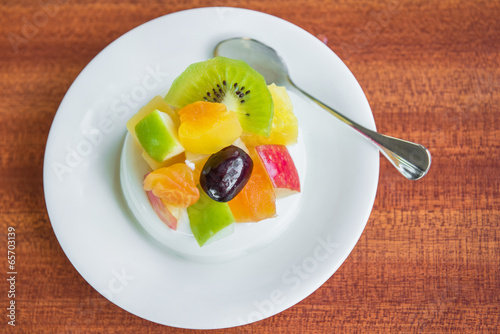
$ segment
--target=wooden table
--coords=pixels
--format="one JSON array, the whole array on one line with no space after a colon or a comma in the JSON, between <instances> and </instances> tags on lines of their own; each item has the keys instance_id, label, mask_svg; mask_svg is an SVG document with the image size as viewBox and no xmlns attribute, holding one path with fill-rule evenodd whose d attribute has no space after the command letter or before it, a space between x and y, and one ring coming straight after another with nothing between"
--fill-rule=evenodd
<instances>
[{"instance_id":1,"label":"wooden table","mask_svg":"<svg viewBox=\"0 0 500 334\"><path fill-rule=\"evenodd\" d=\"M399 175L385 159L381 159L379 187L372 214L357 246L338 271L319 289L303 301L276 316L242 327L210 332L243 333L497 333L500 322L500 96L500 4L499 0L481 1L340 0L336 1L215 1L189 0L157 1L3 0L0 5L0 52L1 216L0 243L3 256L1 288L2 329L14 333L185 333L189 331L157 325L130 314L102 297L74 269L56 240L46 210L42 185L42 171L45 143L53 117L65 93L78 74L95 55L116 38L138 25L164 14L195 7L228 5L259 10L288 20L326 41L328 46L343 59L359 81L371 105L379 131L424 144L432 151L433 164L429 174L421 180L412 183ZM8 227L15 227L17 279L16 286L16 328L7 325L6 310L9 306L7 272Z\"/></svg>"}]
</instances>

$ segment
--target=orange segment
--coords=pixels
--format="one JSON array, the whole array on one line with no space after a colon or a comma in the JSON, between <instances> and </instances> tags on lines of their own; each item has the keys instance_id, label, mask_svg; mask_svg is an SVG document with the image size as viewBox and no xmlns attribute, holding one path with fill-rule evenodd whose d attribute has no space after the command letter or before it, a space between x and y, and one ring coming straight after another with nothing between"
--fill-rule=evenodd
<instances>
[{"instance_id":1,"label":"orange segment","mask_svg":"<svg viewBox=\"0 0 500 334\"><path fill-rule=\"evenodd\" d=\"M186 150L193 153L212 154L227 146L231 145L243 132L236 113L227 110L226 106L220 103L202 102L196 102L186 106L178 111L181 123L179 130L179 140Z\"/></svg>"},{"instance_id":2,"label":"orange segment","mask_svg":"<svg viewBox=\"0 0 500 334\"><path fill-rule=\"evenodd\" d=\"M166 204L181 207L187 207L195 203L199 197L199 191L196 185L193 171L185 164L180 163L161 168L152 172L147 175L144 181L144 190L148 191L152 191L154 195L158 197Z\"/></svg>"},{"instance_id":3,"label":"orange segment","mask_svg":"<svg viewBox=\"0 0 500 334\"><path fill-rule=\"evenodd\" d=\"M255 153L255 149L251 149L251 155L254 165L250 179L240 193L228 203L236 222L256 222L276 216L276 198L273 186L260 160Z\"/></svg>"}]
</instances>

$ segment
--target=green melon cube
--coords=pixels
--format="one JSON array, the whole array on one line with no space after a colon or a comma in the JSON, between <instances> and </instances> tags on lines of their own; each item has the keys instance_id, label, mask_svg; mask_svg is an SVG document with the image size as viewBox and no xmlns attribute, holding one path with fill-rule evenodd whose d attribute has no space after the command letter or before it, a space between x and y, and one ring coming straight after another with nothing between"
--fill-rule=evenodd
<instances>
[{"instance_id":1,"label":"green melon cube","mask_svg":"<svg viewBox=\"0 0 500 334\"><path fill-rule=\"evenodd\" d=\"M191 229L194 236L199 245L202 246L207 242L211 243L233 233L234 231L235 220L231 211L227 203L219 202L215 201L207 196L203 190L199 187L200 193L200 197L198 201L187 209Z\"/></svg>"},{"instance_id":2,"label":"green melon cube","mask_svg":"<svg viewBox=\"0 0 500 334\"><path fill-rule=\"evenodd\" d=\"M158 162L161 162L171 157L181 153L184 150L179 142L175 133L175 127L172 120L168 115L157 110L155 110L140 120L135 126L135 133L140 144L146 153L153 159Z\"/></svg>"}]
</instances>

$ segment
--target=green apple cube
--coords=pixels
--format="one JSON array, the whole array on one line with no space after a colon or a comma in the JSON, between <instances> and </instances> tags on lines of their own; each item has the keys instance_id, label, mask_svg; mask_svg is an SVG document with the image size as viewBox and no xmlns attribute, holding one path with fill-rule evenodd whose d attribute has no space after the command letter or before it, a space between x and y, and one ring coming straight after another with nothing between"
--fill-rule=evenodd
<instances>
[{"instance_id":1,"label":"green apple cube","mask_svg":"<svg viewBox=\"0 0 500 334\"><path fill-rule=\"evenodd\" d=\"M194 236L199 245L202 246L206 243L210 243L220 239L233 233L234 231L235 220L231 211L227 203L215 201L207 196L203 190L200 188L200 197L198 201L187 209L191 229Z\"/></svg>"},{"instance_id":2,"label":"green apple cube","mask_svg":"<svg viewBox=\"0 0 500 334\"><path fill-rule=\"evenodd\" d=\"M154 110L139 121L135 126L135 134L140 144L146 153L153 159L159 163L183 152L183 149L177 138L175 126L169 115L158 110Z\"/></svg>"}]
</instances>

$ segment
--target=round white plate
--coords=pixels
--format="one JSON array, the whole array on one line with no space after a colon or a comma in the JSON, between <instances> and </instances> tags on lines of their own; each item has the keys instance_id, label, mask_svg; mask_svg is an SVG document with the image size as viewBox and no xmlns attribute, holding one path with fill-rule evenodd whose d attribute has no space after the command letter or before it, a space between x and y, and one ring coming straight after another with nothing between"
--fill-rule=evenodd
<instances>
[{"instance_id":1,"label":"round white plate","mask_svg":"<svg viewBox=\"0 0 500 334\"><path fill-rule=\"evenodd\" d=\"M136 221L123 196L119 177L120 157L126 132L125 122L153 96L164 93L175 77L191 63L211 58L214 45L222 39L243 36L257 39L276 49L286 61L295 82L312 94L368 128L375 129L373 117L365 95L350 71L332 51L313 36L292 24L270 15L243 9L214 7L184 11L157 18L130 31L109 45L88 64L67 92L54 119L47 143L44 165L44 186L47 208L53 228L63 250L80 274L101 294L123 309L145 319L170 326L198 329L223 328L246 324L271 316L296 304L321 286L337 270L356 244L369 217L377 189L379 166L379 152L359 135L307 100L292 94L295 112L299 120L302 152L297 163L302 170L302 191L291 215L284 214L286 227L271 243L234 259L213 263L187 259L156 241Z\"/></svg>"}]
</instances>

